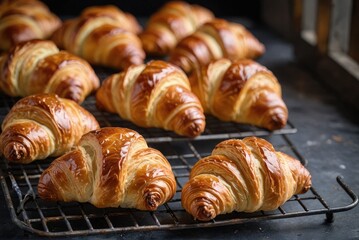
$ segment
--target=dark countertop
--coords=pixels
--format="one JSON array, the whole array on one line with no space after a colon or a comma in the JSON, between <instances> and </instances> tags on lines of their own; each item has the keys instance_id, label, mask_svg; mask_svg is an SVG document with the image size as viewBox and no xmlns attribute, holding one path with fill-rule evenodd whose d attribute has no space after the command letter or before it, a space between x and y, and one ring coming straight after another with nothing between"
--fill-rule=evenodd
<instances>
[{"instance_id":1,"label":"dark countertop","mask_svg":"<svg viewBox=\"0 0 359 240\"><path fill-rule=\"evenodd\" d=\"M312 74L304 69L296 63L292 45L263 27L253 27L251 31L266 45L267 53L258 61L272 70L282 84L283 96L289 110L289 119L297 129L297 133L287 135L298 150L308 162L307 167L312 174L313 184L330 206L335 206L344 202L348 204L350 200L336 182L336 176L342 176L344 180L355 193L359 194L359 117L357 110L345 104L329 89L325 86ZM126 232L114 234L75 237L71 239L201 239L350 239L359 239L359 206L354 209L334 214L334 223L326 223L325 214L293 218L252 222L229 226L197 229L132 232ZM27 233L12 223L2 190L0 194L0 239L38 239L37 235Z\"/></svg>"}]
</instances>

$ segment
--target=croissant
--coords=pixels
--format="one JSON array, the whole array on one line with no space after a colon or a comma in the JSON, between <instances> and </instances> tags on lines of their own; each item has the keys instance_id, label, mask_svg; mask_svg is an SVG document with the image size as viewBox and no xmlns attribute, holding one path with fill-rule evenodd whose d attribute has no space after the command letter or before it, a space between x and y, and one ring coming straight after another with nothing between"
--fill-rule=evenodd
<instances>
[{"instance_id":1,"label":"croissant","mask_svg":"<svg viewBox=\"0 0 359 240\"><path fill-rule=\"evenodd\" d=\"M159 55L159 56L168 54L175 46L179 40L191 34L200 26L204 23L214 18L213 13L208 9L199 5L187 3L183 1L172 1L167 3L151 16L145 29L140 35L140 36L145 52L151 55Z\"/></svg>"},{"instance_id":2,"label":"croissant","mask_svg":"<svg viewBox=\"0 0 359 240\"><path fill-rule=\"evenodd\" d=\"M222 58L227 58L231 60L245 59L248 58L254 59L262 55L265 51L265 47L256 37L241 24L226 21L226 20L217 18L205 23L192 34L179 41L178 43L169 56L169 61L174 64L180 67L188 74L192 73L196 69L202 66L209 64L211 60L216 60Z\"/></svg>"},{"instance_id":3,"label":"croissant","mask_svg":"<svg viewBox=\"0 0 359 240\"><path fill-rule=\"evenodd\" d=\"M60 51L53 42L46 40L32 40L19 43L6 54L0 57L0 88L7 94L11 96L21 96L23 97L39 93L54 93L63 98L68 98L80 103L92 92L99 87L100 82L92 67L84 60L74 55L64 51Z\"/></svg>"},{"instance_id":4,"label":"croissant","mask_svg":"<svg viewBox=\"0 0 359 240\"><path fill-rule=\"evenodd\" d=\"M42 173L38 185L38 193L41 199L56 201L68 201L89 202L98 208L113 207L134 208L142 210L156 210L158 206L162 205L171 199L174 195L176 191L176 181L170 165L166 158L157 150L148 147L143 137L135 131L124 128L108 127L86 133L81 139L78 145L71 151L53 161L49 167Z\"/></svg>"},{"instance_id":5,"label":"croissant","mask_svg":"<svg viewBox=\"0 0 359 240\"><path fill-rule=\"evenodd\" d=\"M44 39L49 38L52 33L61 26L61 20L56 15L52 13L46 5L40 1L34 0L4 0L0 5L0 50L8 50L14 45L22 41L25 41L33 39Z\"/></svg>"},{"instance_id":6,"label":"croissant","mask_svg":"<svg viewBox=\"0 0 359 240\"><path fill-rule=\"evenodd\" d=\"M223 121L231 121L250 124L272 130L283 128L286 125L288 117L288 111L286 106L282 99L281 92L281 87L276 77L268 69L256 62L250 59L231 61L227 59L212 60L214 61L191 74L189 78L192 91L200 100L205 112L217 117Z\"/></svg>"},{"instance_id":7,"label":"croissant","mask_svg":"<svg viewBox=\"0 0 359 240\"><path fill-rule=\"evenodd\" d=\"M20 99L11 109L4 119L1 126L2 130L0 137L0 150L4 157L11 162L27 164L35 160L59 156L70 150L73 145L77 143L83 134L100 127L94 116L75 102L69 99L61 98L53 94L36 94Z\"/></svg>"},{"instance_id":8,"label":"croissant","mask_svg":"<svg viewBox=\"0 0 359 240\"><path fill-rule=\"evenodd\" d=\"M145 58L145 54L140 39L135 33L139 31L140 26L132 15L123 12L115 6L96 6L85 8L79 17L66 20L61 27L54 32L51 39L55 42L57 46L81 57L88 61L92 64L115 68L124 69L133 64L142 64Z\"/></svg>"},{"instance_id":9,"label":"croissant","mask_svg":"<svg viewBox=\"0 0 359 240\"><path fill-rule=\"evenodd\" d=\"M102 6L90 6L84 9L81 14L81 17L87 18L88 17L103 17L110 18L115 21L114 22L115 24L119 26L123 29L127 31L131 32L135 34L139 34L142 30L141 26L135 17L131 14L127 12L124 12L120 9L114 5L104 5Z\"/></svg>"},{"instance_id":10,"label":"croissant","mask_svg":"<svg viewBox=\"0 0 359 240\"><path fill-rule=\"evenodd\" d=\"M112 75L103 81L102 85L96 93L96 104L99 109L114 113L118 113L121 118L131 121L137 125L143 127L155 127L162 128L173 131L180 135L194 137L203 132L205 125L205 118L202 107L197 97L192 93L188 79L184 72L175 66L161 60L153 60L148 63L130 67L124 71L117 74Z\"/></svg>"},{"instance_id":11,"label":"croissant","mask_svg":"<svg viewBox=\"0 0 359 240\"><path fill-rule=\"evenodd\" d=\"M270 143L263 139L252 137L248 137L242 140L234 139L227 140L220 143L216 146L210 156L200 159L193 167L190 173L190 179L184 186L182 190L181 201L185 210L197 219L203 221L208 221L214 218L218 215L228 213L235 211L242 212L269 211L274 210L283 204L295 194L305 193L311 186L311 177L309 171L297 160L284 153L276 151Z\"/></svg>"}]
</instances>

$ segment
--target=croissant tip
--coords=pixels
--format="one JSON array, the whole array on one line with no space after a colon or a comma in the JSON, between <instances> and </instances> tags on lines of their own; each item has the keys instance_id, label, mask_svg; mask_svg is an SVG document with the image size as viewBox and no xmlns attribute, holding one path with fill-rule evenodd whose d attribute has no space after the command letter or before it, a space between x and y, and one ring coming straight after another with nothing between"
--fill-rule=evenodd
<instances>
[{"instance_id":1,"label":"croissant tip","mask_svg":"<svg viewBox=\"0 0 359 240\"><path fill-rule=\"evenodd\" d=\"M4 155L7 160L14 162L21 162L24 160L27 155L27 151L25 147L20 143L16 142L11 142L6 145L4 149Z\"/></svg>"},{"instance_id":2,"label":"croissant tip","mask_svg":"<svg viewBox=\"0 0 359 240\"><path fill-rule=\"evenodd\" d=\"M216 217L216 214L214 209L207 206L201 206L197 208L197 214L195 215L197 220L204 221L208 221Z\"/></svg>"},{"instance_id":3,"label":"croissant tip","mask_svg":"<svg viewBox=\"0 0 359 240\"><path fill-rule=\"evenodd\" d=\"M205 129L205 118L204 116L196 119L191 119L191 120L188 125L182 126L182 132L179 132L179 134L192 138L194 138L200 135Z\"/></svg>"},{"instance_id":4,"label":"croissant tip","mask_svg":"<svg viewBox=\"0 0 359 240\"><path fill-rule=\"evenodd\" d=\"M286 127L285 126L287 122L287 116L284 114L279 113L272 115L268 122L267 127L271 131L280 129L284 127Z\"/></svg>"},{"instance_id":5,"label":"croissant tip","mask_svg":"<svg viewBox=\"0 0 359 240\"><path fill-rule=\"evenodd\" d=\"M153 192L155 193L148 193L145 198L146 205L148 210L156 210L159 205L160 201L161 198L159 193Z\"/></svg>"},{"instance_id":6,"label":"croissant tip","mask_svg":"<svg viewBox=\"0 0 359 240\"><path fill-rule=\"evenodd\" d=\"M194 138L200 135L204 130L204 124L194 124L190 129L189 127L188 134L187 132L188 137Z\"/></svg>"},{"instance_id":7,"label":"croissant tip","mask_svg":"<svg viewBox=\"0 0 359 240\"><path fill-rule=\"evenodd\" d=\"M309 173L308 174L308 178L307 176L306 181L304 185L303 192L304 193L308 191L309 191L310 187L311 189L312 184L311 177Z\"/></svg>"}]
</instances>

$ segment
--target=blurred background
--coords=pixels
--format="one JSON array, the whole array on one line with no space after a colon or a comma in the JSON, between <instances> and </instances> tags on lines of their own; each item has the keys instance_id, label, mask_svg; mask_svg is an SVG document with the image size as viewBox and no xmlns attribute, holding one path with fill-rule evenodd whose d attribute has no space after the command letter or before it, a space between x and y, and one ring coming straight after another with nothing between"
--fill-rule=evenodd
<instances>
[{"instance_id":1,"label":"blurred background","mask_svg":"<svg viewBox=\"0 0 359 240\"><path fill-rule=\"evenodd\" d=\"M89 1L81 0L77 1L67 0L58 1L48 0L43 0L50 8L54 12L58 14L67 15L78 15L82 9L86 6L91 5L101 5L112 4L117 6L123 10L131 13L139 17L147 17L160 8L167 0L154 0L148 1L132 0L128 1L108 0L95 0ZM236 3L235 6L233 1L225 0L223 1L199 0L186 1L186 2L198 4L206 7L215 12L218 17L229 16L242 16L247 17L258 20L260 14L261 0L244 1ZM239 3L240 7L236 7Z\"/></svg>"}]
</instances>

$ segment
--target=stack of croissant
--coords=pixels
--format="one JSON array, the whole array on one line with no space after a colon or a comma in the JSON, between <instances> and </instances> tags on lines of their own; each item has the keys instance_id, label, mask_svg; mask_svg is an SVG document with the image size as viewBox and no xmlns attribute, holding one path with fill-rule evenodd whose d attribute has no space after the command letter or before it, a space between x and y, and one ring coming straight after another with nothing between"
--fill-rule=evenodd
<instances>
[{"instance_id":1,"label":"stack of croissant","mask_svg":"<svg viewBox=\"0 0 359 240\"><path fill-rule=\"evenodd\" d=\"M279 82L271 71L253 60L265 53L264 45L244 26L217 18L208 8L179 1L169 2L151 16L143 30L134 16L112 5L88 7L77 17L62 22L37 0L3 1L0 7L0 47L6 51L0 58L0 89L9 96L22 97L14 104L1 124L0 151L9 163L29 164L38 160L53 159L49 167L42 173L37 188L39 196L44 200L88 202L99 208L110 207L122 207L153 211L173 198L176 192L176 179L169 162L161 152L148 146L143 136L131 129L119 127L101 127L94 116L80 104L95 91L96 106L100 110L118 114L122 118L144 128L155 127L174 132L181 136L192 138L197 137L205 131L207 113L223 121L230 121L258 126L271 130L283 128L287 123L288 111L283 99ZM189 181L182 189L182 206L197 220L208 221L221 214L237 211L249 212L275 209L294 195L307 191L311 185L310 174L298 161L287 155L278 151L266 140L254 137L249 137L242 140L234 139L221 142L216 146L211 155L199 160L192 168ZM114 68L117 72L100 81L90 64ZM144 62L146 53L151 56L168 56L168 61L155 59Z\"/></svg>"}]
</instances>

